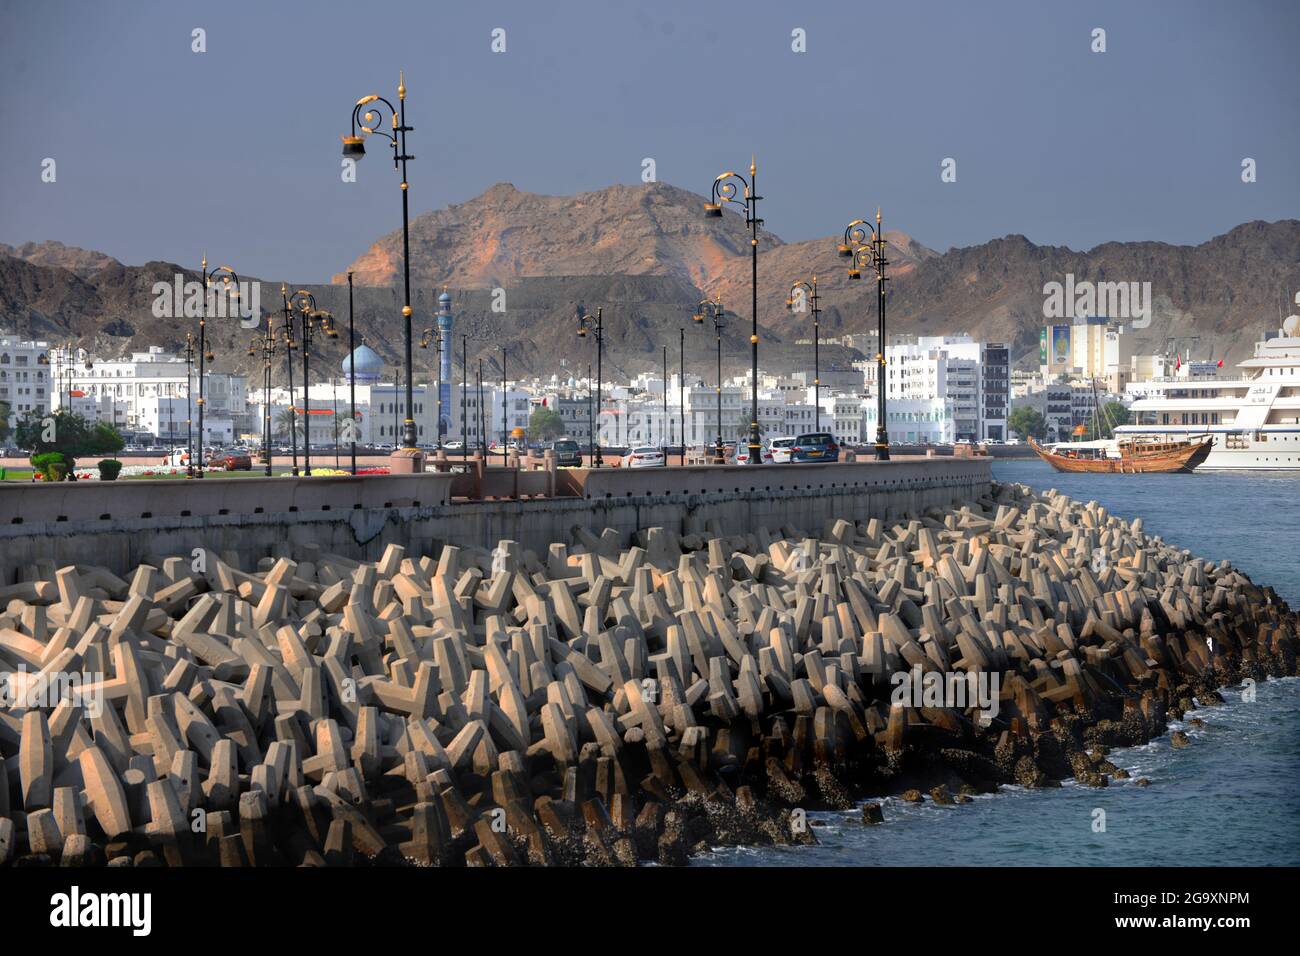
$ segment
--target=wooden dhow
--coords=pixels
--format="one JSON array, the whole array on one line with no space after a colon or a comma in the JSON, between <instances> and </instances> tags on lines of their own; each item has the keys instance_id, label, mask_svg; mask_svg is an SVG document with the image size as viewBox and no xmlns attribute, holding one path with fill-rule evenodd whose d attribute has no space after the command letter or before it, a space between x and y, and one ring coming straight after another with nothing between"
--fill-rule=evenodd
<instances>
[{"instance_id":1,"label":"wooden dhow","mask_svg":"<svg viewBox=\"0 0 1300 956\"><path fill-rule=\"evenodd\" d=\"M1059 472L1117 473L1130 474L1191 472L1208 457L1215 441L1212 437L1186 441L1162 442L1103 441L1074 443L1048 450L1030 438L1029 443L1036 453Z\"/></svg>"}]
</instances>

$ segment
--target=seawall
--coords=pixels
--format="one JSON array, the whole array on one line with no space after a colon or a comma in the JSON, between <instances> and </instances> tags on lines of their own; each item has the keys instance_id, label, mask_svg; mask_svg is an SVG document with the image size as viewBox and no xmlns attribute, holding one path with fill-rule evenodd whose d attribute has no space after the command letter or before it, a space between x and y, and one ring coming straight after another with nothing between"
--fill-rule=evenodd
<instances>
[{"instance_id":1,"label":"seawall","mask_svg":"<svg viewBox=\"0 0 1300 956\"><path fill-rule=\"evenodd\" d=\"M556 496L474 501L452 498L455 476L443 474L343 477L206 478L201 480L52 483L0 488L0 583L11 583L38 563L97 565L123 575L141 564L202 549L236 554L245 566L308 545L355 560L376 560L388 544L399 544L416 553L434 553L443 543L491 548L504 538L543 554L551 543L571 541L574 526L618 531L625 545L635 532L657 526L682 534L699 531L713 521L728 535L759 527L820 527L828 520L890 519L981 497L991 488L988 459L902 459L884 463L865 462L818 465L705 466L656 470L564 470L562 493Z\"/></svg>"}]
</instances>

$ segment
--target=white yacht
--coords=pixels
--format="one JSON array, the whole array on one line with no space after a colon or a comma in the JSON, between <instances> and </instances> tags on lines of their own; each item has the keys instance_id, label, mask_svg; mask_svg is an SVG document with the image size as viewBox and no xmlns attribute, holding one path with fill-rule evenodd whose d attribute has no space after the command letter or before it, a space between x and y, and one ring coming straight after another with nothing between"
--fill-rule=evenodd
<instances>
[{"instance_id":1,"label":"white yacht","mask_svg":"<svg viewBox=\"0 0 1300 956\"><path fill-rule=\"evenodd\" d=\"M1129 384L1129 392L1140 396L1129 406L1133 424L1115 428L1116 438L1167 441L1185 440L1209 434L1214 440L1212 451L1198 470L1248 469L1253 470L1300 470L1300 314L1285 318L1280 330L1255 345L1254 356L1238 365L1242 375L1232 379L1190 375L1169 380Z\"/></svg>"}]
</instances>

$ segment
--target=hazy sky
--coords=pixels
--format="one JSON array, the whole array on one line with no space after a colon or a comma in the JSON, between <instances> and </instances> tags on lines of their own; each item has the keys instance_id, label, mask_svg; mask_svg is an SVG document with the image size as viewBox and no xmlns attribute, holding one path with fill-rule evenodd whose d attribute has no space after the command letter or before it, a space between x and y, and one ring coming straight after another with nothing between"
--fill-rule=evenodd
<instances>
[{"instance_id":1,"label":"hazy sky","mask_svg":"<svg viewBox=\"0 0 1300 956\"><path fill-rule=\"evenodd\" d=\"M203 252L248 274L301 282L326 280L401 219L396 175L376 142L354 185L340 179L340 140L356 98L373 91L394 98L399 66L406 68L411 144L410 194L414 214L471 198L499 180L539 193L563 194L640 181L643 158L654 158L659 179L702 193L722 169L743 167L756 150L766 225L787 241L831 235L853 217L882 204L888 224L939 250L1013 233L1080 249L1113 239L1198 243L1246 220L1300 217L1300 4L1291 0L1059 2L682 2L245 2L0 0L0 242L54 239L103 251L131 264L159 258L195 265ZM207 53L191 52L193 28L206 29ZM957 182L940 182L943 159L956 159ZM57 182L41 182L42 160L56 159ZM1256 160L1258 182L1242 183L1241 162ZM505 29L506 53L491 52L493 28ZM1092 30L1105 29L1106 53L1091 52ZM807 53L791 51L794 29L805 29Z\"/></svg>"}]
</instances>

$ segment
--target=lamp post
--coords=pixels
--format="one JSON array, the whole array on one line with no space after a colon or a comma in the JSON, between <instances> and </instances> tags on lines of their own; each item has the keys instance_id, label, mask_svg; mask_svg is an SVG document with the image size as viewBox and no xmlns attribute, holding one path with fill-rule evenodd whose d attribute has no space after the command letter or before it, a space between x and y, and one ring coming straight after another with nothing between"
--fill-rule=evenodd
<instances>
[{"instance_id":1,"label":"lamp post","mask_svg":"<svg viewBox=\"0 0 1300 956\"><path fill-rule=\"evenodd\" d=\"M299 476L296 433L297 413L294 398L293 371L293 352L297 347L294 336L293 313L290 306L286 287L282 284L282 304L283 324L281 329L285 351L289 398L289 427L291 446L291 475Z\"/></svg>"},{"instance_id":2,"label":"lamp post","mask_svg":"<svg viewBox=\"0 0 1300 956\"><path fill-rule=\"evenodd\" d=\"M665 468L668 463L668 408L667 355L667 345L663 347L663 417L661 427L661 440L663 444L663 455Z\"/></svg>"},{"instance_id":3,"label":"lamp post","mask_svg":"<svg viewBox=\"0 0 1300 956\"><path fill-rule=\"evenodd\" d=\"M597 313L594 319L586 313L583 305L579 304L577 308L577 336L584 339L590 330L594 335L597 347L597 387L595 401L595 417L592 424L593 460L593 467L598 468L604 466L598 432L600 408L602 400L603 370L603 307L598 307Z\"/></svg>"},{"instance_id":4,"label":"lamp post","mask_svg":"<svg viewBox=\"0 0 1300 956\"><path fill-rule=\"evenodd\" d=\"M508 383L506 368L508 347L504 343L501 347L502 356L501 361L502 373L503 411L502 452L504 467L508 462L508 443L509 439L508 418Z\"/></svg>"},{"instance_id":5,"label":"lamp post","mask_svg":"<svg viewBox=\"0 0 1300 956\"><path fill-rule=\"evenodd\" d=\"M685 391L684 376L684 343L685 327L679 327L679 356L680 360L679 373L679 437L682 450L681 460L682 466L686 464L686 453L684 406L684 395Z\"/></svg>"},{"instance_id":6,"label":"lamp post","mask_svg":"<svg viewBox=\"0 0 1300 956\"><path fill-rule=\"evenodd\" d=\"M839 255L851 260L848 276L851 280L860 280L863 265L874 270L877 283L878 340L877 365L877 423L875 447L875 460L886 461L890 459L888 432L886 422L886 352L885 293L886 271L885 240L881 223L881 213L878 208L874 227L867 219L855 219L845 228L843 241L838 248Z\"/></svg>"},{"instance_id":7,"label":"lamp post","mask_svg":"<svg viewBox=\"0 0 1300 956\"><path fill-rule=\"evenodd\" d=\"M214 280L221 279L219 287L227 298L239 299L238 277L232 268L224 265L208 270L206 255L203 255L201 263L204 287L204 308L200 316L198 351L199 360L198 435L199 441L197 478L204 478L204 422L206 399L205 385L206 363L213 360L214 356L208 350L206 344L206 324L208 313L215 297L212 287Z\"/></svg>"},{"instance_id":8,"label":"lamp post","mask_svg":"<svg viewBox=\"0 0 1300 956\"><path fill-rule=\"evenodd\" d=\"M403 72L399 74L398 103L396 109L389 100L375 94L370 94L359 99L352 109L351 134L343 137L343 157L358 160L365 156L364 135L380 135L390 142L394 166L401 174L404 292L404 304L401 311L404 320L405 394L406 417L403 423L403 448L394 451L393 457L408 460L410 471L423 471L423 458L417 447L417 435L413 412L413 375L411 286L410 275L409 210L407 162L416 158L407 152L406 133L414 130L405 123L404 108L406 90ZM379 103L388 109L392 133L379 128L381 116Z\"/></svg>"},{"instance_id":9,"label":"lamp post","mask_svg":"<svg viewBox=\"0 0 1300 956\"><path fill-rule=\"evenodd\" d=\"M758 417L758 292L758 228L763 222L757 215L757 203L760 198L756 190L756 160L751 158L749 180L731 170L717 176L712 186L712 201L705 204L705 216L720 218L724 204L729 203L744 207L745 223L751 232L752 296L751 361L751 417L748 464L757 466L763 462ZM743 199L736 199L737 191L743 188Z\"/></svg>"},{"instance_id":10,"label":"lamp post","mask_svg":"<svg viewBox=\"0 0 1300 956\"><path fill-rule=\"evenodd\" d=\"M468 455L467 414L467 385L468 373L467 342L468 336L462 333L462 377L461 400L461 428L462 462L467 461Z\"/></svg>"},{"instance_id":11,"label":"lamp post","mask_svg":"<svg viewBox=\"0 0 1300 956\"><path fill-rule=\"evenodd\" d=\"M187 432L186 477L193 477L194 471L194 460L192 434L192 369L196 351L196 343L192 333L186 332L186 346L184 352L186 360L187 370L186 390L187 406L186 420Z\"/></svg>"},{"instance_id":12,"label":"lamp post","mask_svg":"<svg viewBox=\"0 0 1300 956\"><path fill-rule=\"evenodd\" d=\"M349 426L350 448L350 466L351 474L355 476L357 471L356 452L357 423L356 414L355 369L355 353L356 347L354 329L353 273L348 271L348 291L349 379L349 397L350 413Z\"/></svg>"},{"instance_id":13,"label":"lamp post","mask_svg":"<svg viewBox=\"0 0 1300 956\"><path fill-rule=\"evenodd\" d=\"M310 347L313 336L323 332L328 338L338 338L331 313L318 309L313 293L300 289L289 297L291 308L299 312L301 324L300 340L303 365L303 421L304 425L303 448L304 476L311 476L310 453L309 361Z\"/></svg>"},{"instance_id":14,"label":"lamp post","mask_svg":"<svg viewBox=\"0 0 1300 956\"><path fill-rule=\"evenodd\" d=\"M480 354L478 361L478 368L476 384L477 388L476 433L477 445L487 465L486 429L484 403L483 374L483 360Z\"/></svg>"},{"instance_id":15,"label":"lamp post","mask_svg":"<svg viewBox=\"0 0 1300 956\"><path fill-rule=\"evenodd\" d=\"M813 322L815 409L815 431L820 431L820 389L819 366L819 318L821 313L817 288L817 278L814 274L810 280L797 280L792 284L786 304L789 311L794 312L811 311Z\"/></svg>"},{"instance_id":16,"label":"lamp post","mask_svg":"<svg viewBox=\"0 0 1300 956\"><path fill-rule=\"evenodd\" d=\"M704 299L698 304L696 311L692 317L695 322L702 325L706 317L710 318L714 327L717 347L717 384L716 388L717 406L717 433L714 464L725 464L722 433L721 352L721 333L725 326L725 312L720 296L715 300Z\"/></svg>"},{"instance_id":17,"label":"lamp post","mask_svg":"<svg viewBox=\"0 0 1300 956\"><path fill-rule=\"evenodd\" d=\"M247 354L252 358L260 351L263 358L263 389L264 387L262 454L265 467L265 475L269 477L272 473L270 395L272 362L275 352L275 334L273 314L268 313L266 328L264 334L254 337L250 344Z\"/></svg>"}]
</instances>

